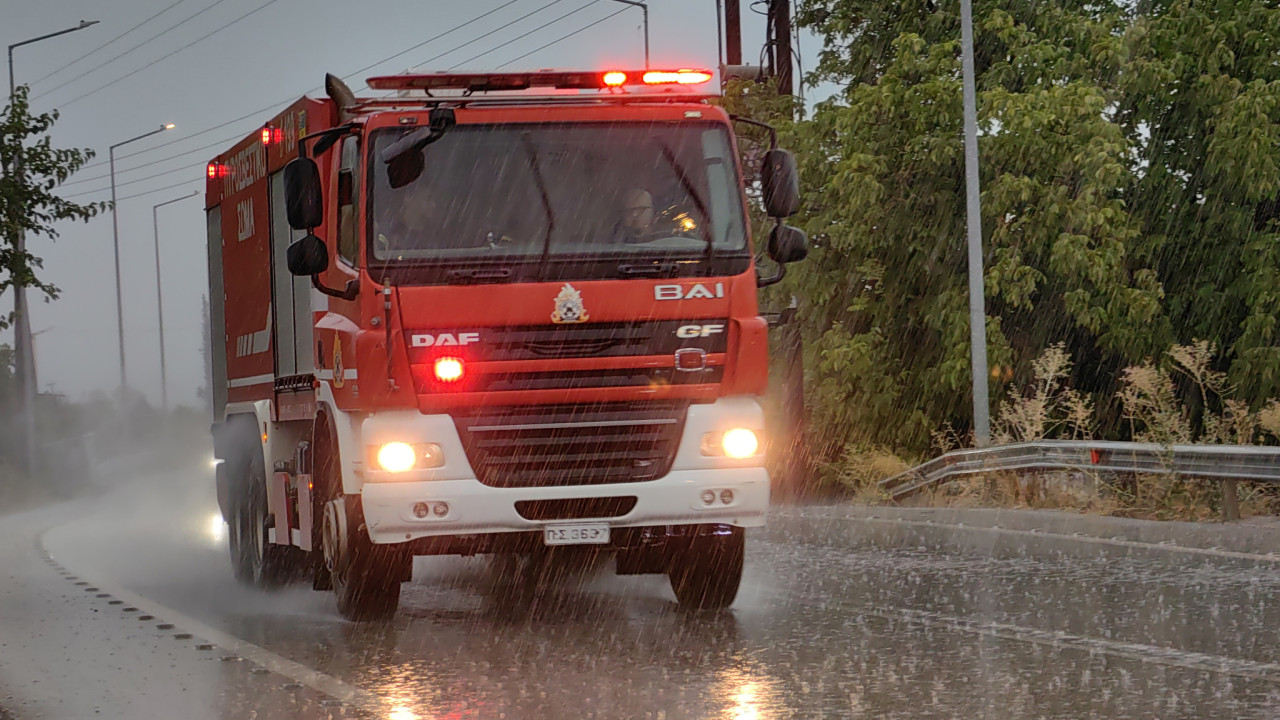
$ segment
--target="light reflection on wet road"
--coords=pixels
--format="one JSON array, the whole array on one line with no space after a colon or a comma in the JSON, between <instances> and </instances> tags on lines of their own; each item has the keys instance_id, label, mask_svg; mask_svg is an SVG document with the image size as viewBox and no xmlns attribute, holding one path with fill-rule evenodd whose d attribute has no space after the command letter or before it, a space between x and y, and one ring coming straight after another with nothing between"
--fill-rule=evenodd
<instances>
[{"instance_id":1,"label":"light reflection on wet road","mask_svg":"<svg viewBox=\"0 0 1280 720\"><path fill-rule=\"evenodd\" d=\"M747 580L732 612L702 617L678 612L663 578L588 572L541 589L532 604L513 603L509 576L483 559L420 559L396 620L387 626L355 626L340 620L328 595L297 587L267 595L234 585L206 486L175 481L161 486L133 485L96 502L85 519L53 530L44 538L48 551L71 567L83 567L187 616L377 695L377 715L388 718L754 718L827 717L922 718L1209 718L1280 717L1280 565L1167 554L1129 556L1102 547L1060 556L1022 556L1016 551L960 552L935 548L928 533L906 537L875 524L784 509L767 530L749 534ZM336 708L313 697L296 703L284 717L329 716ZM252 696L253 675L225 679L221 692Z\"/></svg>"}]
</instances>

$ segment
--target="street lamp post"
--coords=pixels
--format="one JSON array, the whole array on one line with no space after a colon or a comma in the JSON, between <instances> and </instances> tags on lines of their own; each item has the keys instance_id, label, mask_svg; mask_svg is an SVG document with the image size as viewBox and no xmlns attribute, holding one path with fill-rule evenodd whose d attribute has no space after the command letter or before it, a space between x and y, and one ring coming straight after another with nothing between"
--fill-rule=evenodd
<instances>
[{"instance_id":1,"label":"street lamp post","mask_svg":"<svg viewBox=\"0 0 1280 720\"><path fill-rule=\"evenodd\" d=\"M14 294L14 333L15 375L21 387L22 424L24 456L24 469L29 473L34 471L36 453L35 402L36 393L34 352L29 320L26 310L25 289L21 277L15 275L12 279ZM9 100L11 112L14 104L16 89L13 55L16 48L87 28L99 22L81 20L77 26L22 41L7 46L9 85ZM20 185L23 177L21 146L16 147L12 175ZM13 241L15 252L19 255L25 252L25 231L20 227L15 230Z\"/></svg>"},{"instance_id":2,"label":"street lamp post","mask_svg":"<svg viewBox=\"0 0 1280 720\"><path fill-rule=\"evenodd\" d=\"M644 49L645 55L645 69L650 69L649 34L649 21L648 8L646 3L633 0L615 0L613 1L642 8L643 15Z\"/></svg>"},{"instance_id":3,"label":"street lamp post","mask_svg":"<svg viewBox=\"0 0 1280 720\"><path fill-rule=\"evenodd\" d=\"M986 447L990 441L990 432L983 262L976 111L976 90L971 0L961 0L962 79L963 85L963 125L965 164L968 261L974 438L976 447Z\"/></svg>"},{"instance_id":4,"label":"street lamp post","mask_svg":"<svg viewBox=\"0 0 1280 720\"><path fill-rule=\"evenodd\" d=\"M115 144L109 147L109 170L111 182L111 197L113 228L113 242L116 288L120 377L120 388L122 392L126 386L126 379L125 348L123 334L123 321L122 288L120 266L118 228L118 214L116 194L114 159L114 150L119 147L133 142L141 140L174 127L172 123L161 126L157 129Z\"/></svg>"},{"instance_id":5,"label":"street lamp post","mask_svg":"<svg viewBox=\"0 0 1280 720\"><path fill-rule=\"evenodd\" d=\"M158 208L194 197L200 193L196 190L190 194L153 205L153 221L155 244L155 252L159 341L160 374L161 384L161 410L168 410L167 397L167 376L165 356L165 341L163 319L160 252L158 229Z\"/></svg>"}]
</instances>

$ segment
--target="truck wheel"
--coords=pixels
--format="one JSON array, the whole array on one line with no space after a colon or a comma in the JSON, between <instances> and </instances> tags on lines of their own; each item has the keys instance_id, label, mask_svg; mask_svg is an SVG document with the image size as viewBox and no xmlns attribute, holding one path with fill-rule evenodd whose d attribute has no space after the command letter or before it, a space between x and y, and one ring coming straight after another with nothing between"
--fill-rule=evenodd
<instances>
[{"instance_id":1,"label":"truck wheel","mask_svg":"<svg viewBox=\"0 0 1280 720\"><path fill-rule=\"evenodd\" d=\"M372 543L365 528L358 497L341 496L325 504L323 522L323 552L340 614L346 619L357 622L387 620L398 610L401 580L406 574L405 564L412 558L397 547Z\"/></svg>"},{"instance_id":2,"label":"truck wheel","mask_svg":"<svg viewBox=\"0 0 1280 720\"><path fill-rule=\"evenodd\" d=\"M234 570L237 580L261 588L271 588L283 584L292 573L290 548L269 543L268 534L268 511L264 462L261 452L250 449L242 478L244 491L235 506L235 512L229 535Z\"/></svg>"},{"instance_id":3,"label":"truck wheel","mask_svg":"<svg viewBox=\"0 0 1280 720\"><path fill-rule=\"evenodd\" d=\"M252 570L247 561L244 545L240 537L240 511L237 504L232 504L230 509L231 515L228 525L228 544L233 572L236 581L243 584L252 584L253 575Z\"/></svg>"},{"instance_id":4,"label":"truck wheel","mask_svg":"<svg viewBox=\"0 0 1280 720\"><path fill-rule=\"evenodd\" d=\"M734 602L742 577L745 550L744 543L744 530L734 526L728 535L699 535L692 538L687 548L673 560L668 573L670 584L682 609L699 611L724 609Z\"/></svg>"}]
</instances>

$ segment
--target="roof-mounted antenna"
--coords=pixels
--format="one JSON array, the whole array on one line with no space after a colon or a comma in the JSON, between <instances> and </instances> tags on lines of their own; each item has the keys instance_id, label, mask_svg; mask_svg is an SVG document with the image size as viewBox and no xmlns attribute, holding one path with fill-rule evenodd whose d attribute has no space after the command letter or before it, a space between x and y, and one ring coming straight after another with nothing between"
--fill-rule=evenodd
<instances>
[{"instance_id":1,"label":"roof-mounted antenna","mask_svg":"<svg viewBox=\"0 0 1280 720\"><path fill-rule=\"evenodd\" d=\"M350 110L357 102L355 94L342 79L330 73L326 73L325 82L325 90L328 97L334 101L338 110L338 123L346 123L354 117Z\"/></svg>"}]
</instances>

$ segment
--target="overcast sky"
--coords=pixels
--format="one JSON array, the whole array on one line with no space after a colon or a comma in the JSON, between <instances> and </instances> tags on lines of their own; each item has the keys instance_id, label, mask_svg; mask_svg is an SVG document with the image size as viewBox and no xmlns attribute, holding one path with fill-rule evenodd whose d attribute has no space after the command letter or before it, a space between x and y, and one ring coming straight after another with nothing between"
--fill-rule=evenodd
<instances>
[{"instance_id":1,"label":"overcast sky","mask_svg":"<svg viewBox=\"0 0 1280 720\"><path fill-rule=\"evenodd\" d=\"M63 195L81 201L109 200L108 147L171 122L177 128L117 149L117 188L128 382L158 403L160 392L152 206L203 190L204 164L300 95L319 93L325 71L348 77L355 88L368 76L407 70L490 69L514 60L506 69L638 67L644 62L640 11L609 0L370 0L358 3L313 0L0 0L0 43L7 45L76 25L81 19L102 21L92 27L14 50L16 80L32 86L33 110L62 112L54 133L55 146L92 148L98 157L62 189ZM119 376L111 218L109 212L86 224L64 222L58 242L37 238L30 246L45 262L43 278L63 289L60 299L47 305L31 295L40 388L79 399L92 390L113 390ZM194 405L201 380L201 299L207 292L203 200L196 196L158 209L170 403ZM715 67L717 63L716 0L650 0L650 39L653 66ZM754 64L764 38L764 20L743 0L743 53ZM814 62L816 40L806 34L800 41L806 68ZM390 60L383 60L443 33L441 37ZM6 310L13 308L11 294L0 298Z\"/></svg>"}]
</instances>

